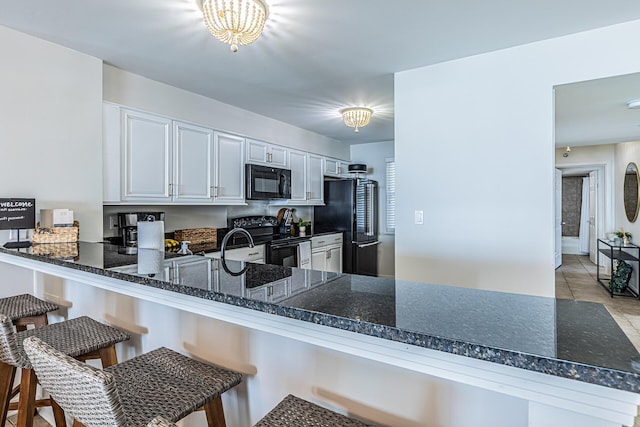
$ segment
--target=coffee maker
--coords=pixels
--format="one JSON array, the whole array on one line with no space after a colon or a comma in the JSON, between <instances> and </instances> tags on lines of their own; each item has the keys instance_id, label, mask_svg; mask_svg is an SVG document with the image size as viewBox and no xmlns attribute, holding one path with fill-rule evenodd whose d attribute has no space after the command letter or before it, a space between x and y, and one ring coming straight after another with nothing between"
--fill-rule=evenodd
<instances>
[{"instance_id":1,"label":"coffee maker","mask_svg":"<svg viewBox=\"0 0 640 427\"><path fill-rule=\"evenodd\" d=\"M164 212L138 212L134 213L118 213L118 222L119 234L122 239L122 246L135 247L137 246L137 221L147 221L152 218L156 221L164 221Z\"/></svg>"}]
</instances>

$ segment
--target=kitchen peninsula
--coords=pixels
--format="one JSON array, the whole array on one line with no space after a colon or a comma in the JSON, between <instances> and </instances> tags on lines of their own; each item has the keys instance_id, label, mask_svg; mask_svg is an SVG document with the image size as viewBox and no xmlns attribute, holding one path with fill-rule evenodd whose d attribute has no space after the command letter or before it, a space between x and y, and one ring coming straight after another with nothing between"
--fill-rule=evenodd
<instances>
[{"instance_id":1,"label":"kitchen peninsula","mask_svg":"<svg viewBox=\"0 0 640 427\"><path fill-rule=\"evenodd\" d=\"M229 415L229 425L249 425L266 412L271 403L255 404L254 399L278 400L278 396L268 396L272 372L290 372L291 377L279 380L300 387L308 383L316 399L324 398L372 421L390 425L409 424L410 416L403 412L377 412L359 403L363 391L352 385L322 387L296 372L296 366L303 373L312 368L304 365L309 347L338 352L336 369L358 370L368 367L380 373L376 387L387 387L385 369L400 369L399 378L418 372L428 385L433 377L507 395L525 403L528 415L521 425L539 427L551 420L569 420L563 425L632 425L640 399L640 355L601 304L570 301L343 274L330 276L311 270L228 261L195 256L172 258L159 263L157 273L139 272L137 265L112 264L118 247L106 244L80 242L76 259L64 260L45 255L34 255L31 249L12 250L0 249L0 261L34 271L35 292L41 296L66 300L72 307L95 313L113 312L102 319L121 327L131 322L141 326L139 336L150 335L143 330L157 321L164 323L163 336L153 336L154 343L171 346L174 341L193 354L250 374L245 392L239 392ZM191 318L187 326L150 318L140 301L159 306L234 325L241 337L210 343L187 344L201 323ZM274 358L265 354L271 365L249 362L257 348L227 349L250 342L251 331L267 332L256 341L273 339L272 343L292 352ZM95 294L107 295L105 305L114 300L124 307L103 307ZM299 342L304 343L303 354L295 353ZM352 374L343 374L349 382L357 378ZM173 331L177 342L166 338ZM140 338L141 346L153 345ZM129 297L123 303L118 295Z\"/></svg>"}]
</instances>

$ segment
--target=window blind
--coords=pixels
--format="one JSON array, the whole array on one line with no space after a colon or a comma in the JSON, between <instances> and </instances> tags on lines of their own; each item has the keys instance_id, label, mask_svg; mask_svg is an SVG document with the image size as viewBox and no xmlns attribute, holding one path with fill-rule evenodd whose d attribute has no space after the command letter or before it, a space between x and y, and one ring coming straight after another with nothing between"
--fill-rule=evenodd
<instances>
[{"instance_id":1,"label":"window blind","mask_svg":"<svg viewBox=\"0 0 640 427\"><path fill-rule=\"evenodd\" d=\"M396 203L395 197L396 187L396 171L394 158L386 159L386 230L390 233L395 233L396 215L395 207Z\"/></svg>"}]
</instances>

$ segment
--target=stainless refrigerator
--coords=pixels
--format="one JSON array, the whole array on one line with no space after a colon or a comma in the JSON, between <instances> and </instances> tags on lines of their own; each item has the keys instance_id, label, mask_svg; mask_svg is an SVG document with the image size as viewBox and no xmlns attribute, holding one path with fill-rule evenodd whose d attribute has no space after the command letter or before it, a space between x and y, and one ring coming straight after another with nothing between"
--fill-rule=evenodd
<instances>
[{"instance_id":1,"label":"stainless refrigerator","mask_svg":"<svg viewBox=\"0 0 640 427\"><path fill-rule=\"evenodd\" d=\"M343 271L346 273L377 276L378 220L378 184L376 180L362 179L340 179L336 180L324 180L324 198L325 206L315 206L314 211L314 233L340 231L344 232L343 263Z\"/></svg>"}]
</instances>

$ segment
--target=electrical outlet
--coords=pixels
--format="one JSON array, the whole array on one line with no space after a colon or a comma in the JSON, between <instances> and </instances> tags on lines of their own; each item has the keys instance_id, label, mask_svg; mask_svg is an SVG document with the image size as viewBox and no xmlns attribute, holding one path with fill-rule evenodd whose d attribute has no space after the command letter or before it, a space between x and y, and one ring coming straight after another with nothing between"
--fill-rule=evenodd
<instances>
[{"instance_id":1,"label":"electrical outlet","mask_svg":"<svg viewBox=\"0 0 640 427\"><path fill-rule=\"evenodd\" d=\"M415 224L420 225L422 225L424 220L423 210L415 210L414 215L414 220Z\"/></svg>"},{"instance_id":2,"label":"electrical outlet","mask_svg":"<svg viewBox=\"0 0 640 427\"><path fill-rule=\"evenodd\" d=\"M118 223L117 216L115 215L109 215L109 229L117 229L118 227Z\"/></svg>"}]
</instances>

